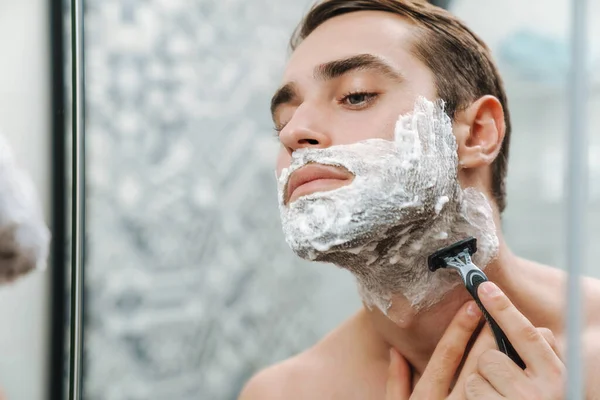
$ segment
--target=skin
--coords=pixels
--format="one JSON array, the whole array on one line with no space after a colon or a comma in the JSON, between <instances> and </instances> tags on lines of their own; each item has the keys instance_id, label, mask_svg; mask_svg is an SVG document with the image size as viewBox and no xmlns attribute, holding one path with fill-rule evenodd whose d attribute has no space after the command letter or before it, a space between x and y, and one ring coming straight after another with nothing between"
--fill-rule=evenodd
<instances>
[{"instance_id":1,"label":"skin","mask_svg":"<svg viewBox=\"0 0 600 400\"><path fill-rule=\"evenodd\" d=\"M394 323L378 310L363 309L307 351L258 373L245 387L239 399L419 399L466 398L561 399L565 372L565 293L566 275L562 271L517 257L508 248L498 227L500 250L498 258L486 268L486 274L499 290L498 294L487 296L479 290L485 306L503 329L528 366L523 372L498 350L488 328L479 329L481 316L469 317L466 311L471 299L462 286L448 294L442 302L422 313L416 313L401 296L394 297ZM282 146L277 162L278 173L290 164L291 152L306 146L325 147L374 138L391 139L398 115L410 112L417 97L436 98L433 73L409 51L416 34L412 25L401 17L388 13L368 11L351 13L333 18L316 29L293 53L285 71L282 84L294 83L296 93L275 110L274 116ZM505 131L503 110L496 97L484 96L457 113L454 123L459 159L459 181L463 187L475 187L491 199L491 164L499 152ZM592 340L600 337L600 314L592 312L600 306L600 281L585 278L582 282L582 295L585 306L582 336L586 366L586 399L600 399L600 385L592 379L600 370L600 346ZM332 79L315 76L314 70L318 65L361 54L369 54L385 61L403 76L399 81L379 69L352 71ZM316 183L313 190L331 190L350 181ZM346 95L353 92L372 92L376 95ZM495 226L500 227L499 213L495 210Z\"/></svg>"}]
</instances>

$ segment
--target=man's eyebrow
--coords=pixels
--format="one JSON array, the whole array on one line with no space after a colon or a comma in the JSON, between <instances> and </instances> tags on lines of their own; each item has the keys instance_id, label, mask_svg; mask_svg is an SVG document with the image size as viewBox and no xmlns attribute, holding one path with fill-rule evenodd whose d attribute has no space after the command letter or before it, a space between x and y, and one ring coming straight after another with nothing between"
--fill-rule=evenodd
<instances>
[{"instance_id":1,"label":"man's eyebrow","mask_svg":"<svg viewBox=\"0 0 600 400\"><path fill-rule=\"evenodd\" d=\"M274 120L276 110L280 105L292 102L297 98L297 92L296 85L292 82L286 84L277 90L273 96L271 100L271 104L270 108L272 116Z\"/></svg>"},{"instance_id":2,"label":"man's eyebrow","mask_svg":"<svg viewBox=\"0 0 600 400\"><path fill-rule=\"evenodd\" d=\"M361 54L342 59L331 61L320 65L315 68L314 75L315 79L320 80L329 80L337 78L349 72L357 70L374 70L392 79L400 82L404 80L403 75L395 68L383 59L371 54Z\"/></svg>"},{"instance_id":3,"label":"man's eyebrow","mask_svg":"<svg viewBox=\"0 0 600 400\"><path fill-rule=\"evenodd\" d=\"M328 62L315 67L313 75L316 80L332 80L352 71L361 70L371 70L376 71L396 81L400 82L405 81L402 73L381 58L371 54L360 54ZM272 98L270 109L273 120L278 107L284 104L292 102L298 98L296 85L292 82L286 84L277 90Z\"/></svg>"}]
</instances>

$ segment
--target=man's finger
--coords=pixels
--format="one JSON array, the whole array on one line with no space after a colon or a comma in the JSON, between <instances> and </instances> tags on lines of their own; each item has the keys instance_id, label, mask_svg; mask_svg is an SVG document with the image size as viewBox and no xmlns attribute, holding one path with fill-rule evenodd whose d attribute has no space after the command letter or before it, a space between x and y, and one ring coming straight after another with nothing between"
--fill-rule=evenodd
<instances>
[{"instance_id":1,"label":"man's finger","mask_svg":"<svg viewBox=\"0 0 600 400\"><path fill-rule=\"evenodd\" d=\"M408 364L394 348L390 348L390 362L388 370L388 377L386 387L386 400L408 400L410 396L411 386L411 373Z\"/></svg>"},{"instance_id":2,"label":"man's finger","mask_svg":"<svg viewBox=\"0 0 600 400\"><path fill-rule=\"evenodd\" d=\"M489 350L497 349L496 343L488 324L485 323L475 342L469 351L468 355L463 365L458 378L454 386L458 392L464 391L466 381L469 376L477 372L478 366L478 359L483 353Z\"/></svg>"},{"instance_id":3,"label":"man's finger","mask_svg":"<svg viewBox=\"0 0 600 400\"><path fill-rule=\"evenodd\" d=\"M478 400L482 399L495 400L500 400L505 398L498 394L491 384L478 374L471 374L467 379L465 387L465 392L467 400Z\"/></svg>"},{"instance_id":4,"label":"man's finger","mask_svg":"<svg viewBox=\"0 0 600 400\"><path fill-rule=\"evenodd\" d=\"M547 363L554 364L558 357L545 339L526 317L521 314L501 290L493 283L488 281L481 284L478 289L478 293L482 303L504 332L529 369L543 368Z\"/></svg>"},{"instance_id":5,"label":"man's finger","mask_svg":"<svg viewBox=\"0 0 600 400\"><path fill-rule=\"evenodd\" d=\"M555 337L553 333L550 329L543 327L538 327L537 329L547 342L555 353L561 360L562 358L558 348L558 344Z\"/></svg>"},{"instance_id":6,"label":"man's finger","mask_svg":"<svg viewBox=\"0 0 600 400\"><path fill-rule=\"evenodd\" d=\"M440 341L437 345L430 360L413 392L416 398L428 398L426 399L445 398L448 394L454 377L462 359L466 348L472 335L479 323L481 316L481 312L474 301L469 301L458 312L446 330Z\"/></svg>"},{"instance_id":7,"label":"man's finger","mask_svg":"<svg viewBox=\"0 0 600 400\"><path fill-rule=\"evenodd\" d=\"M525 396L528 392L529 379L524 371L506 355L497 350L486 350L478 359L478 373L501 395L509 399L525 399L536 398L532 396Z\"/></svg>"}]
</instances>

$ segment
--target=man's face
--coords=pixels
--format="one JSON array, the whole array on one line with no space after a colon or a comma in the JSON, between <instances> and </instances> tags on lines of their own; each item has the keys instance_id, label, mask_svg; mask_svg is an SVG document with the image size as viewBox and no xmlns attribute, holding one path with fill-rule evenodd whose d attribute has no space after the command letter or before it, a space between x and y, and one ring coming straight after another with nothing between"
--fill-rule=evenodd
<instances>
[{"instance_id":1,"label":"man's face","mask_svg":"<svg viewBox=\"0 0 600 400\"><path fill-rule=\"evenodd\" d=\"M285 71L281 88L274 96L273 117L276 127L281 129L280 138L282 145L277 162L277 174L290 165L291 154L294 150L305 147L325 148L334 145L349 144L372 138L392 139L398 116L412 111L416 100L420 95L432 101L437 97L432 72L410 52L416 29L401 17L386 12L364 11L350 13L331 19L320 26L305 39L294 52Z\"/></svg>"},{"instance_id":2,"label":"man's face","mask_svg":"<svg viewBox=\"0 0 600 400\"><path fill-rule=\"evenodd\" d=\"M494 156L480 157L495 139L501 139L494 128L502 113L497 101L483 98L480 113L474 108L452 122L437 99L433 72L412 54L417 29L402 18L387 12L354 12L330 19L312 32L295 50L286 68L282 85L273 97L272 109L282 145L277 162L279 206L285 238L295 253L304 259L332 263L350 271L357 277L361 294L366 304L375 305L387 313L394 296L401 295L416 309L434 304L458 282L447 274L430 274L426 256L470 235L478 238L477 262L485 266L496 253L498 246L492 210L483 194L472 188L463 191L458 182L460 146L459 138L466 138L471 128L469 114L478 115L477 133L463 149L473 162L465 167L485 166Z\"/></svg>"}]
</instances>

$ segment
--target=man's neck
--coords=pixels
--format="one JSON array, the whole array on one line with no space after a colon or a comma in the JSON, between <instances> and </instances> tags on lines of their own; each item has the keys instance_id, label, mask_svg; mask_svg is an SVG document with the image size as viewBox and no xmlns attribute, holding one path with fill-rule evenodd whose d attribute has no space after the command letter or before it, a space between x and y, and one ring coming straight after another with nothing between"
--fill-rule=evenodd
<instances>
[{"instance_id":1,"label":"man's neck","mask_svg":"<svg viewBox=\"0 0 600 400\"><path fill-rule=\"evenodd\" d=\"M370 322L374 332L372 344L378 353L386 354L391 346L397 349L411 365L416 376L420 376L425 368L440 338L460 307L472 298L461 284L451 291L438 303L430 308L417 313L404 298L393 299L393 306L390 312L391 317L386 316L377 308L364 310L366 317ZM501 240L499 256L485 268L486 275L507 293L517 291L515 284L519 282L518 278L510 275L520 270L516 266L518 260L509 250Z\"/></svg>"}]
</instances>

